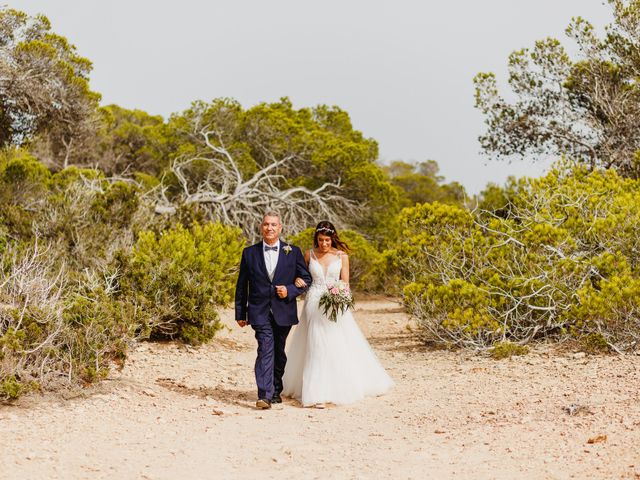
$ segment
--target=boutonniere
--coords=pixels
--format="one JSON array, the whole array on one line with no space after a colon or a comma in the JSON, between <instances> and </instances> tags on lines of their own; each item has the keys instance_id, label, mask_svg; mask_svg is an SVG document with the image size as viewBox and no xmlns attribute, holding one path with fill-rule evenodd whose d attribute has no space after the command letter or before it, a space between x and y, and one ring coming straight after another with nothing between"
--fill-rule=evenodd
<instances>
[{"instance_id":1,"label":"boutonniere","mask_svg":"<svg viewBox=\"0 0 640 480\"><path fill-rule=\"evenodd\" d=\"M285 255L288 255L292 250L291 246L290 245L285 245L283 248L284 253L285 251Z\"/></svg>"}]
</instances>

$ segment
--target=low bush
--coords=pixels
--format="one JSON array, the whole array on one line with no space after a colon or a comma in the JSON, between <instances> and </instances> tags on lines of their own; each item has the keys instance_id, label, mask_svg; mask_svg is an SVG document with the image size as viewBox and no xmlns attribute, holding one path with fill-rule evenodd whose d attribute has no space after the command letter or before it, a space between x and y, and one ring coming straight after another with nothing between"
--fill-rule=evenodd
<instances>
[{"instance_id":1,"label":"low bush","mask_svg":"<svg viewBox=\"0 0 640 480\"><path fill-rule=\"evenodd\" d=\"M132 308L115 299L113 286L108 283L98 285L91 281L68 283L65 278L66 270L57 264L49 249L38 245L20 246L10 244L2 258L3 264L0 270L0 399L13 399L29 391L90 383L106 376L113 362L122 362L135 330Z\"/></svg>"},{"instance_id":2,"label":"low bush","mask_svg":"<svg viewBox=\"0 0 640 480\"><path fill-rule=\"evenodd\" d=\"M179 339L187 343L196 345L210 340L221 327L217 312L217 307L231 303L236 281L235 271L239 263L242 250L245 245L239 229L212 223L202 225L195 223L190 230L178 225L159 234L148 231L141 233L133 249L131 258L127 260L126 273L122 281L123 294L144 313L141 319L145 334L154 339Z\"/></svg>"},{"instance_id":3,"label":"low bush","mask_svg":"<svg viewBox=\"0 0 640 480\"><path fill-rule=\"evenodd\" d=\"M15 398L34 389L50 389L59 385L86 384L105 378L113 362L122 365L129 343L138 336L156 339L178 339L193 345L208 341L221 326L217 316L217 308L231 301L235 279L234 273L244 243L239 230L217 224L198 224L196 210L184 208L185 214L171 217L156 217L140 183L107 179L99 170L70 167L53 174L30 155L18 150L0 152L0 398ZM183 219L192 226L188 229L179 225Z\"/></svg>"},{"instance_id":4,"label":"low bush","mask_svg":"<svg viewBox=\"0 0 640 480\"><path fill-rule=\"evenodd\" d=\"M508 358L515 356L519 356L526 355L529 350L527 346L516 344L508 341L496 343L490 350L490 353L493 358L498 360Z\"/></svg>"},{"instance_id":5,"label":"low bush","mask_svg":"<svg viewBox=\"0 0 640 480\"><path fill-rule=\"evenodd\" d=\"M598 333L591 333L583 336L581 339L580 343L583 351L587 353L596 354L608 353L612 351L607 341L602 334Z\"/></svg>"},{"instance_id":6,"label":"low bush","mask_svg":"<svg viewBox=\"0 0 640 480\"><path fill-rule=\"evenodd\" d=\"M522 344L537 338L561 338L567 336L597 338L614 350L636 350L640 339L640 181L621 178L612 170L589 170L585 167L560 164L542 178L520 180L501 193L491 190L491 200L472 212L457 206L436 203L420 205L404 210L401 219L403 240L393 254L404 279L404 298L409 309L418 319L423 329L432 340L462 346L487 347L499 342L510 341Z\"/></svg>"}]
</instances>

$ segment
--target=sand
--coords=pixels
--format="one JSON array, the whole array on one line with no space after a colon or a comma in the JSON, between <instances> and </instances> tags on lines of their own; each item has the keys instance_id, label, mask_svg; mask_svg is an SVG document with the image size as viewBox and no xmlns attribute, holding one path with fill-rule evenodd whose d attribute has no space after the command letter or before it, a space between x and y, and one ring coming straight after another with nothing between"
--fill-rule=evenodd
<instances>
[{"instance_id":1,"label":"sand","mask_svg":"<svg viewBox=\"0 0 640 480\"><path fill-rule=\"evenodd\" d=\"M529 355L499 361L469 352L440 351L424 348L410 329L415 328L398 303L388 299L365 299L357 302L356 318L381 360L398 385L390 394L351 405L320 409L302 408L292 399L267 411L256 411L253 371L255 344L251 329L236 327L231 310L221 311L227 326L210 345L195 349L173 344L138 343L123 370L114 372L106 381L74 398L61 399L59 395L31 397L0 408L0 478L53 479L189 479L226 478L451 479L575 478L579 479L640 478L640 356L585 356L572 350L538 345Z\"/></svg>"}]
</instances>

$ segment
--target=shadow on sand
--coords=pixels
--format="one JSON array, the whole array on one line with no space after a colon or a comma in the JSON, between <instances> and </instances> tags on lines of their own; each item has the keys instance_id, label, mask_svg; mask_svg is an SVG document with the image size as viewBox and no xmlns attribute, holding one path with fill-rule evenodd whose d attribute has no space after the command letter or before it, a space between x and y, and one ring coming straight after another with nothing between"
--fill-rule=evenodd
<instances>
[{"instance_id":1,"label":"shadow on sand","mask_svg":"<svg viewBox=\"0 0 640 480\"><path fill-rule=\"evenodd\" d=\"M413 351L417 349L426 350L425 345L416 335L409 333L400 333L398 334L373 335L368 338L369 343L374 347L379 350L397 352Z\"/></svg>"},{"instance_id":2,"label":"shadow on sand","mask_svg":"<svg viewBox=\"0 0 640 480\"><path fill-rule=\"evenodd\" d=\"M201 386L197 387L190 387L171 378L157 378L156 384L174 392L187 396L192 396L203 399L210 398L229 405L234 405L246 408L253 409L252 404L255 398L255 391L250 391L231 388L227 388L221 385L214 387Z\"/></svg>"}]
</instances>

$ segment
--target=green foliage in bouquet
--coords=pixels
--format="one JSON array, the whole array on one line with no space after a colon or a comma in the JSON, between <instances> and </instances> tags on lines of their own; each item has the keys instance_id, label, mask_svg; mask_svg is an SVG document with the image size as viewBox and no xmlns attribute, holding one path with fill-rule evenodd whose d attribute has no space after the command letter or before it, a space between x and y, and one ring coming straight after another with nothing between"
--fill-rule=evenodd
<instances>
[{"instance_id":1,"label":"green foliage in bouquet","mask_svg":"<svg viewBox=\"0 0 640 480\"><path fill-rule=\"evenodd\" d=\"M137 304L143 313L141 320L150 338L164 339L179 339L187 343L196 345L210 340L222 326L218 318L217 307L231 303L235 282L235 269L239 263L241 253L245 244L239 229L215 223L195 224L189 230L179 225L158 234L148 231L141 233L128 260L127 273L122 281L123 292Z\"/></svg>"},{"instance_id":2,"label":"green foliage in bouquet","mask_svg":"<svg viewBox=\"0 0 640 480\"><path fill-rule=\"evenodd\" d=\"M327 285L327 289L321 296L319 300L319 306L323 309L323 313L330 321L337 322L339 316L343 314L349 309L353 309L355 305L353 297L349 287L346 283L339 281L334 284Z\"/></svg>"},{"instance_id":3,"label":"green foliage in bouquet","mask_svg":"<svg viewBox=\"0 0 640 480\"><path fill-rule=\"evenodd\" d=\"M426 335L435 342L484 348L498 342L510 341L522 344L537 338L562 338L569 336L597 338L614 350L637 350L640 336L640 182L621 178L614 170L591 170L586 167L560 163L543 178L512 181L502 192L491 186L488 199L481 199L477 210L469 211L454 205L425 204L404 210L401 219L404 240L392 254L404 278L405 303L420 322Z\"/></svg>"}]
</instances>

